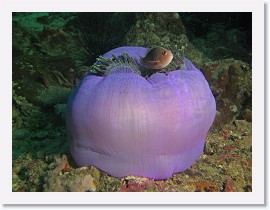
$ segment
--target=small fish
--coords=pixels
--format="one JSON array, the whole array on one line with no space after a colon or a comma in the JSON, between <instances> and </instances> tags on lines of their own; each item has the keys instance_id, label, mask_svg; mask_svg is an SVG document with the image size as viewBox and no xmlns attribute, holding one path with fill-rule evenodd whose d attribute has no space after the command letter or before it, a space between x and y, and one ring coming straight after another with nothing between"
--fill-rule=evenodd
<instances>
[{"instance_id":1,"label":"small fish","mask_svg":"<svg viewBox=\"0 0 270 210\"><path fill-rule=\"evenodd\" d=\"M144 58L141 58L140 63L145 67L149 69L160 69L164 68L172 61L173 57L173 55L171 51L161 47L156 47L152 49L151 49Z\"/></svg>"}]
</instances>

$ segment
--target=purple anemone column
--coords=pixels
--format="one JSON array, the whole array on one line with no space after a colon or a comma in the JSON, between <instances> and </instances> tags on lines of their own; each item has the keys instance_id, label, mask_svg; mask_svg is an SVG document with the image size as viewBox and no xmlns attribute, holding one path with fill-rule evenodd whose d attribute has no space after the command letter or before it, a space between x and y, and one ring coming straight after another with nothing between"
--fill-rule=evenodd
<instances>
[{"instance_id":1,"label":"purple anemone column","mask_svg":"<svg viewBox=\"0 0 270 210\"><path fill-rule=\"evenodd\" d=\"M202 73L194 67L189 60L185 58L185 69L172 71L167 75L160 73L154 74L147 79L135 73L126 66L118 66L105 76L87 75L70 98L68 103L67 124L71 153L77 164L81 166L95 166L113 176L118 177L129 175L135 175L157 179L163 179L171 177L173 173L184 171L192 165L202 154L207 133L214 120L216 109L215 101L209 86ZM112 52L117 56L126 52L138 62L140 56L144 57L147 52L147 48L137 47L121 47L104 54L104 57L110 57Z\"/></svg>"}]
</instances>

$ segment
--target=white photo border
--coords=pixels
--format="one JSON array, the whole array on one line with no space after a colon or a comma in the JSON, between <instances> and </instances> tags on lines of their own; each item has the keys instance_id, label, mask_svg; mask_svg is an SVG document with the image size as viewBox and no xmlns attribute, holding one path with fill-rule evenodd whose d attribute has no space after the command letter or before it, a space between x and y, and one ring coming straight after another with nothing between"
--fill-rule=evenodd
<instances>
[{"instance_id":1,"label":"white photo border","mask_svg":"<svg viewBox=\"0 0 270 210\"><path fill-rule=\"evenodd\" d=\"M60 0L48 0L44 1L36 0L1 0L0 17L1 24L0 35L1 80L0 87L2 100L0 112L1 126L0 138L2 143L0 147L1 163L0 167L1 169L0 177L1 202L5 204L265 204L265 174L264 163L265 159L264 148L265 141L264 122L264 0L172 0L160 1L146 0L142 1L138 0L73 0L72 2ZM12 96L12 12L100 12L98 11L109 12L117 11L130 12L236 12L252 12L252 110L253 114L252 119L252 192L235 192L229 193L213 192L209 193L199 192L169 192L115 193L107 192L77 193L55 192L51 193L47 192L12 192Z\"/></svg>"}]
</instances>

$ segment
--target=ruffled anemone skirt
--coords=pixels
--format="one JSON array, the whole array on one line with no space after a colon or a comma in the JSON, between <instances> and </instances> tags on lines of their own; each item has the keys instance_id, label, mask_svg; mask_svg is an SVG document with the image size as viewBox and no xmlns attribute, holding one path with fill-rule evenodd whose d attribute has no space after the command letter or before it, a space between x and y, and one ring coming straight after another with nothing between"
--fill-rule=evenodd
<instances>
[{"instance_id":1,"label":"ruffled anemone skirt","mask_svg":"<svg viewBox=\"0 0 270 210\"><path fill-rule=\"evenodd\" d=\"M170 178L173 173L184 171L192 165L202 154L207 133L214 120L216 109L215 100L207 82L202 73L186 58L184 69L172 71L166 75L162 73L156 73L146 79L136 73L126 65L114 67L107 76L86 75L68 101L67 127L71 153L76 163L81 166L95 166L100 169L115 177L121 177L129 175L134 175L158 179ZM147 48L137 47L121 47L113 50L103 55L105 57L111 57L111 52L118 56L126 52L138 62L140 57L144 57L147 52Z\"/></svg>"}]
</instances>

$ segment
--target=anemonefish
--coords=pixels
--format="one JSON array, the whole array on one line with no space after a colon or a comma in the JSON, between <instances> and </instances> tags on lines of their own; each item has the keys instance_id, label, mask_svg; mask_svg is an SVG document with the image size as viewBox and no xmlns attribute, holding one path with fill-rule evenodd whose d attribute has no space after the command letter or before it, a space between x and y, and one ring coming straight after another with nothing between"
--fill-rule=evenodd
<instances>
[{"instance_id":1,"label":"anemonefish","mask_svg":"<svg viewBox=\"0 0 270 210\"><path fill-rule=\"evenodd\" d=\"M161 47L155 47L148 52L146 56L141 58L140 61L141 65L149 69L160 69L164 68L172 61L173 57L173 55L171 51Z\"/></svg>"}]
</instances>

